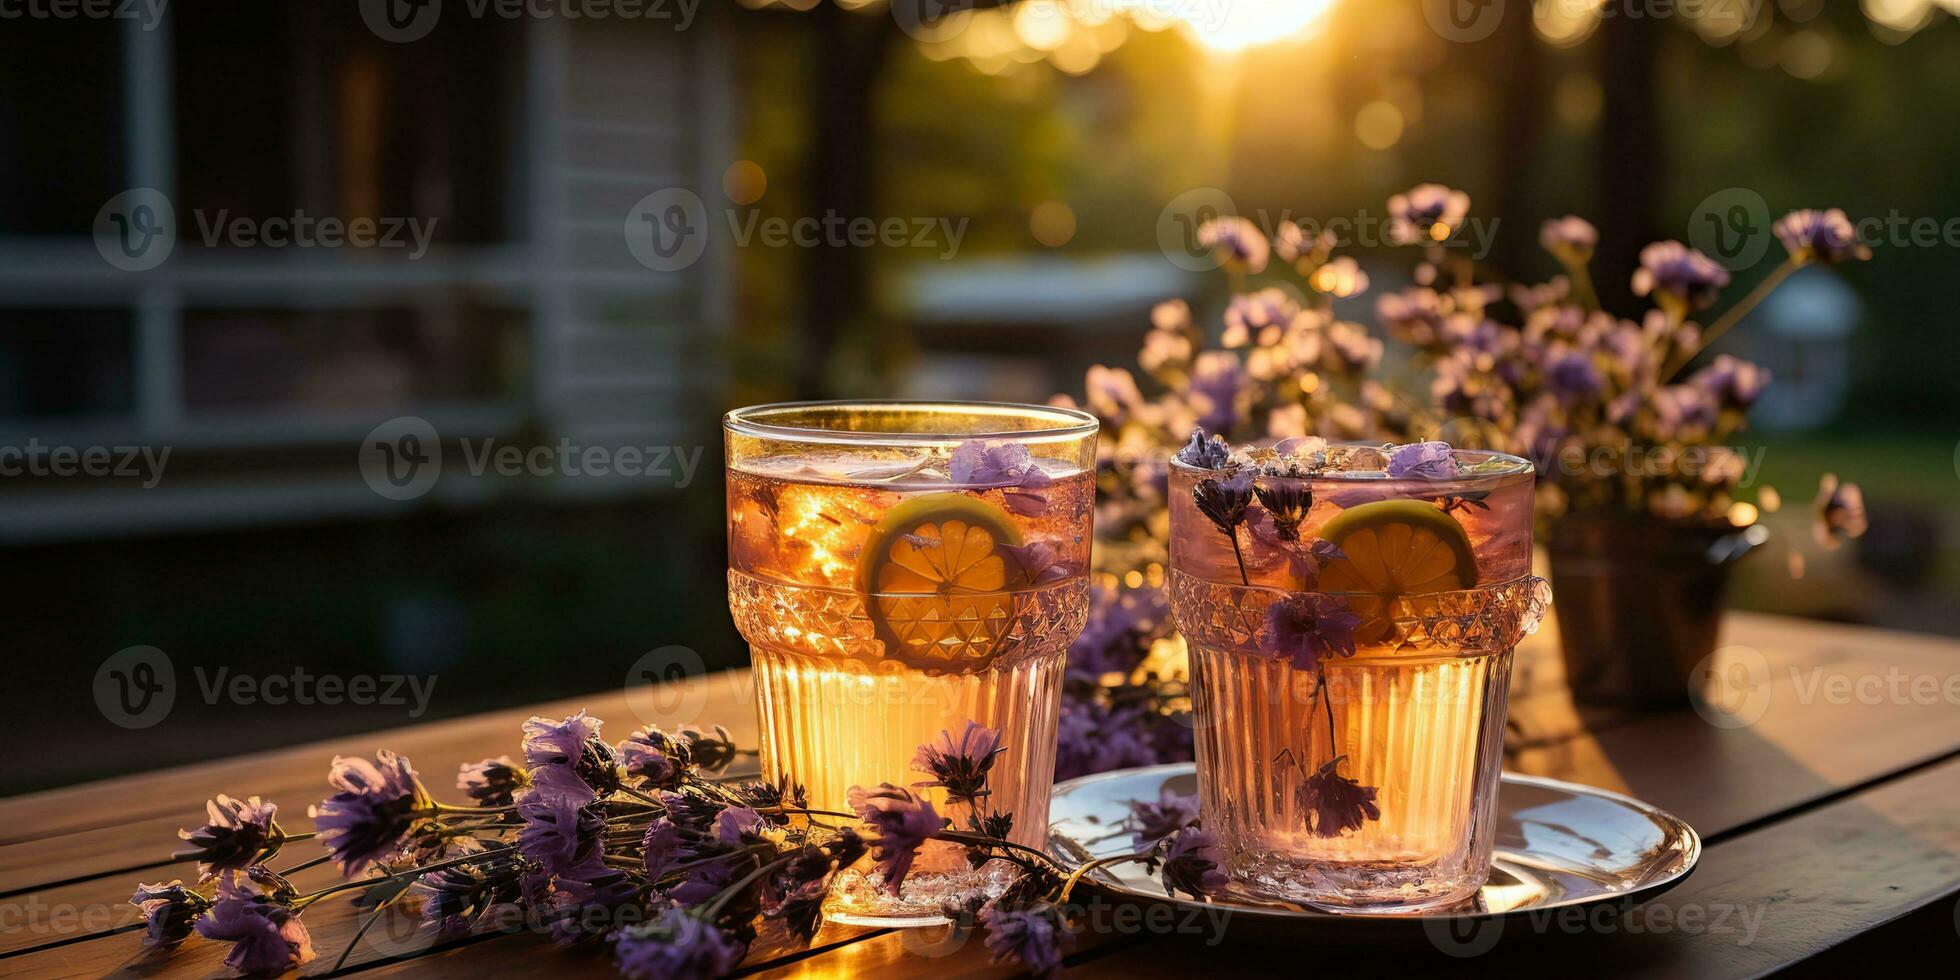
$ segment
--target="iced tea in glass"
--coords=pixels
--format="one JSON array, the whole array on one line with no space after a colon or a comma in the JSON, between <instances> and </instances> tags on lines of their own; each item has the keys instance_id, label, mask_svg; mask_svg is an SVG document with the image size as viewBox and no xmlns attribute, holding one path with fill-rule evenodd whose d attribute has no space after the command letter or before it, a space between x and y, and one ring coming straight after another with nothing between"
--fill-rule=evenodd
<instances>
[{"instance_id":1,"label":"iced tea in glass","mask_svg":"<svg viewBox=\"0 0 1960 980\"><path fill-rule=\"evenodd\" d=\"M1012 840L1035 848L1044 845L1065 650L1086 622L1097 421L1067 408L976 403L861 402L767 405L737 410L725 417L730 609L751 650L761 724L764 775L802 784L814 809L846 810L849 787L926 780L912 769L916 748L971 721L999 731L1005 748L992 767L987 798L948 806L941 789L922 789L941 814L965 829L974 809L1013 814ZM969 869L963 848L930 841L894 896L868 861L842 874L826 909L830 918L862 924L915 925L939 922L939 900L968 888L1004 885L1006 869Z\"/></svg>"},{"instance_id":2,"label":"iced tea in glass","mask_svg":"<svg viewBox=\"0 0 1960 980\"><path fill-rule=\"evenodd\" d=\"M1525 459L1428 443L1412 447L1333 445L1312 438L1235 451L1211 442L1182 452L1171 468L1171 585L1173 615L1189 646L1202 814L1221 839L1235 883L1247 892L1341 911L1399 913L1447 905L1473 895L1487 879L1513 645L1535 625L1550 597L1544 582L1531 575L1533 471Z\"/></svg>"}]
</instances>

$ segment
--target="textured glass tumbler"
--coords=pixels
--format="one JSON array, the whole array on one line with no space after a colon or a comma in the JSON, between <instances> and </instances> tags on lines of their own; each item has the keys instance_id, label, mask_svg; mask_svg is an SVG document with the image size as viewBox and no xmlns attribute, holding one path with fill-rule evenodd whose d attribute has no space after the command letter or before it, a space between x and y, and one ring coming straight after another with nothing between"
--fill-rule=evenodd
<instances>
[{"instance_id":1,"label":"textured glass tumbler","mask_svg":"<svg viewBox=\"0 0 1960 980\"><path fill-rule=\"evenodd\" d=\"M734 411L725 418L730 612L751 648L765 776L804 785L813 809L847 811L851 786L909 785L929 779L912 768L918 747L973 722L999 731L1005 750L995 761L983 801L949 805L939 787L918 790L946 817L965 827L973 807L1013 814L1013 840L1037 848L1045 842L1065 649L1086 624L1096 428L1092 415L1056 408L978 403L874 403L771 404ZM968 867L963 848L932 841L894 894L868 859L841 875L825 910L832 919L874 926L940 923L939 900L961 890L1004 886L1005 869Z\"/></svg>"},{"instance_id":2,"label":"textured glass tumbler","mask_svg":"<svg viewBox=\"0 0 1960 980\"><path fill-rule=\"evenodd\" d=\"M1296 478L1256 474L1257 493L1230 535L1194 502L1200 484L1222 472L1172 465L1171 607L1189 648L1202 817L1220 838L1235 885L1248 892L1343 912L1401 913L1448 905L1473 895L1487 879L1513 646L1538 620L1550 598L1545 582L1530 575L1532 474L1529 462L1495 454L1455 451L1462 472L1456 479L1390 480L1380 469ZM1278 534L1267 505L1305 504L1305 510L1283 514L1292 536ZM1323 647L1322 635L1352 641Z\"/></svg>"}]
</instances>

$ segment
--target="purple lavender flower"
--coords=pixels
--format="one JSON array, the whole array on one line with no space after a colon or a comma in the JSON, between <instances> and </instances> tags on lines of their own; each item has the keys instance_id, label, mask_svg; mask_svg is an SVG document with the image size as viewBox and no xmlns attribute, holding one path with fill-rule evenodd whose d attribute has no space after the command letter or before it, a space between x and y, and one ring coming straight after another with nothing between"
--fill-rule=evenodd
<instances>
[{"instance_id":1,"label":"purple lavender flower","mask_svg":"<svg viewBox=\"0 0 1960 980\"><path fill-rule=\"evenodd\" d=\"M1819 490L1814 506L1813 535L1820 545L1828 549L1835 549L1845 541L1863 536L1869 525L1868 516L1860 487L1854 483L1840 481L1835 473L1826 473L1820 480Z\"/></svg>"},{"instance_id":2,"label":"purple lavender flower","mask_svg":"<svg viewBox=\"0 0 1960 980\"><path fill-rule=\"evenodd\" d=\"M1233 295L1222 317L1225 329L1223 344L1228 347L1240 347L1260 340L1261 335L1271 328L1284 328L1292 324L1301 313L1299 302L1279 288L1266 288L1255 292Z\"/></svg>"},{"instance_id":3,"label":"purple lavender flower","mask_svg":"<svg viewBox=\"0 0 1960 980\"><path fill-rule=\"evenodd\" d=\"M523 724L523 751L536 790L543 793L566 794L590 799L606 797L617 789L620 781L617 755L611 746L600 738L601 721L582 710L558 722L535 716Z\"/></svg>"},{"instance_id":4,"label":"purple lavender flower","mask_svg":"<svg viewBox=\"0 0 1960 980\"><path fill-rule=\"evenodd\" d=\"M771 896L765 903L763 914L765 918L782 921L791 935L806 943L813 939L822 924L822 908L829 894L829 884L821 879L793 885Z\"/></svg>"},{"instance_id":5,"label":"purple lavender flower","mask_svg":"<svg viewBox=\"0 0 1960 980\"><path fill-rule=\"evenodd\" d=\"M668 890L665 897L683 907L696 907L714 900L736 881L737 875L734 863L741 855L729 855L715 861L712 855L689 855L690 867L679 883Z\"/></svg>"},{"instance_id":6,"label":"purple lavender flower","mask_svg":"<svg viewBox=\"0 0 1960 980\"><path fill-rule=\"evenodd\" d=\"M418 821L434 812L434 804L408 760L388 750L378 750L373 763L358 757L334 757L328 779L339 792L309 809L321 841L347 877L357 876L371 864L390 858Z\"/></svg>"},{"instance_id":7,"label":"purple lavender flower","mask_svg":"<svg viewBox=\"0 0 1960 980\"><path fill-rule=\"evenodd\" d=\"M1292 220L1284 220L1278 226L1273 241L1273 253L1280 261L1304 267L1302 273L1325 262L1339 242L1338 237L1331 231L1323 230L1310 239L1302 228Z\"/></svg>"},{"instance_id":8,"label":"purple lavender flower","mask_svg":"<svg viewBox=\"0 0 1960 980\"><path fill-rule=\"evenodd\" d=\"M1434 348L1443 342L1443 323L1447 316L1440 294L1428 287L1412 287L1401 292L1381 294L1376 301L1376 320L1393 336L1412 347Z\"/></svg>"},{"instance_id":9,"label":"purple lavender flower","mask_svg":"<svg viewBox=\"0 0 1960 980\"><path fill-rule=\"evenodd\" d=\"M1647 245L1640 254L1641 267L1633 275L1632 286L1636 296L1655 294L1679 306L1681 312L1704 309L1713 304L1721 289L1730 283L1730 275L1726 270L1704 254L1677 241L1670 240Z\"/></svg>"},{"instance_id":10,"label":"purple lavender flower","mask_svg":"<svg viewBox=\"0 0 1960 980\"><path fill-rule=\"evenodd\" d=\"M1016 565L1022 570L1030 585L1037 586L1047 585L1067 579L1075 572L1072 564L1063 559L1053 543L1047 540L1036 540L1022 546L1007 545L1002 548L1013 558Z\"/></svg>"},{"instance_id":11,"label":"purple lavender flower","mask_svg":"<svg viewBox=\"0 0 1960 980\"><path fill-rule=\"evenodd\" d=\"M1030 481L1037 481L1043 486L1049 481L1034 461L1026 445L1014 442L989 442L982 440L967 440L954 449L948 463L948 472L953 484L972 487L1021 486Z\"/></svg>"},{"instance_id":12,"label":"purple lavender flower","mask_svg":"<svg viewBox=\"0 0 1960 980\"><path fill-rule=\"evenodd\" d=\"M761 833L766 824L764 818L752 808L735 806L724 809L716 818L716 838L720 843L730 846L739 846L761 839Z\"/></svg>"},{"instance_id":13,"label":"purple lavender flower","mask_svg":"<svg viewBox=\"0 0 1960 980\"><path fill-rule=\"evenodd\" d=\"M1168 619L1168 601L1163 590L1147 588L1128 589L1092 583L1088 622L1068 651L1067 672L1071 677L1092 683L1111 673L1127 676L1138 666L1153 641L1164 634Z\"/></svg>"},{"instance_id":14,"label":"purple lavender flower","mask_svg":"<svg viewBox=\"0 0 1960 980\"><path fill-rule=\"evenodd\" d=\"M1449 480L1457 477L1459 468L1448 442L1430 441L1397 446L1389 455L1386 471L1391 479Z\"/></svg>"},{"instance_id":15,"label":"purple lavender flower","mask_svg":"<svg viewBox=\"0 0 1960 980\"><path fill-rule=\"evenodd\" d=\"M1228 477L1202 479L1194 486L1193 493L1196 506L1223 534L1232 535L1236 527L1244 521L1247 510L1253 498L1253 479L1250 473L1239 473Z\"/></svg>"},{"instance_id":16,"label":"purple lavender flower","mask_svg":"<svg viewBox=\"0 0 1960 980\"><path fill-rule=\"evenodd\" d=\"M1361 785L1338 774L1337 767L1344 757L1335 757L1304 781L1298 791L1298 803L1308 817L1309 831L1316 836L1326 838L1336 837L1349 830L1359 829L1365 820L1379 820L1381 811L1376 803L1377 788Z\"/></svg>"},{"instance_id":17,"label":"purple lavender flower","mask_svg":"<svg viewBox=\"0 0 1960 980\"><path fill-rule=\"evenodd\" d=\"M490 807L506 806L512 804L516 795L529 787L530 779L524 769L506 755L461 765L456 786L481 806Z\"/></svg>"},{"instance_id":18,"label":"purple lavender flower","mask_svg":"<svg viewBox=\"0 0 1960 980\"><path fill-rule=\"evenodd\" d=\"M219 882L217 900L195 926L197 932L206 939L234 944L224 961L227 966L243 974L278 974L311 961L315 955L308 931L291 909L265 897L249 886L234 879L226 879Z\"/></svg>"},{"instance_id":19,"label":"purple lavender flower","mask_svg":"<svg viewBox=\"0 0 1960 980\"><path fill-rule=\"evenodd\" d=\"M1758 365L1726 354L1722 354L1689 378L1689 382L1707 391L1726 407L1734 409L1747 409L1760 397L1770 380L1769 372Z\"/></svg>"},{"instance_id":20,"label":"purple lavender flower","mask_svg":"<svg viewBox=\"0 0 1960 980\"><path fill-rule=\"evenodd\" d=\"M178 880L172 880L168 884L141 884L128 902L142 910L145 924L144 946L154 948L174 946L190 935L196 921L212 904L200 894L186 887Z\"/></svg>"},{"instance_id":21,"label":"purple lavender flower","mask_svg":"<svg viewBox=\"0 0 1960 980\"><path fill-rule=\"evenodd\" d=\"M1160 876L1168 893L1174 897L1179 891L1191 895L1194 899L1203 900L1226 885L1229 879L1222 869L1224 858L1215 833L1197 826L1187 826L1174 833L1163 855Z\"/></svg>"},{"instance_id":22,"label":"purple lavender flower","mask_svg":"<svg viewBox=\"0 0 1960 980\"><path fill-rule=\"evenodd\" d=\"M1056 778L1063 779L1116 769L1148 765L1163 761L1154 747L1148 727L1150 713L1135 704L1113 709L1095 700L1065 700L1059 721Z\"/></svg>"},{"instance_id":23,"label":"purple lavender flower","mask_svg":"<svg viewBox=\"0 0 1960 980\"><path fill-rule=\"evenodd\" d=\"M594 860L558 875L553 881L553 890L543 909L542 918L558 945L571 945L605 935L622 924L643 922L644 913L639 884L627 873Z\"/></svg>"},{"instance_id":24,"label":"purple lavender flower","mask_svg":"<svg viewBox=\"0 0 1960 980\"><path fill-rule=\"evenodd\" d=\"M997 757L1005 751L999 732L968 720L957 737L944 729L934 742L919 746L912 764L913 770L931 776L930 780L913 783L914 787L944 787L948 804L971 803L990 794L987 784L989 773Z\"/></svg>"},{"instance_id":25,"label":"purple lavender flower","mask_svg":"<svg viewBox=\"0 0 1960 980\"><path fill-rule=\"evenodd\" d=\"M275 819L277 806L254 796L242 801L221 794L207 803L208 823L194 830L179 830L178 837L191 845L172 854L173 861L195 859L199 862L200 880L208 880L223 872L239 871L269 858L278 851L284 835L278 828Z\"/></svg>"},{"instance_id":26,"label":"purple lavender flower","mask_svg":"<svg viewBox=\"0 0 1960 980\"><path fill-rule=\"evenodd\" d=\"M513 861L492 859L477 865L452 866L421 875L413 885L422 902L422 920L442 941L469 935L481 921L488 919L492 925L498 922L491 914L498 909L509 909L518 900L521 887L519 863Z\"/></svg>"},{"instance_id":27,"label":"purple lavender flower","mask_svg":"<svg viewBox=\"0 0 1960 980\"><path fill-rule=\"evenodd\" d=\"M1192 432L1188 443L1178 451L1175 458L1180 462L1196 468L1217 470L1225 466L1230 457L1230 449L1220 437L1207 437L1205 429L1201 426Z\"/></svg>"},{"instance_id":28,"label":"purple lavender flower","mask_svg":"<svg viewBox=\"0 0 1960 980\"><path fill-rule=\"evenodd\" d=\"M1276 480L1255 484L1254 493L1269 517L1276 535L1280 541L1298 541L1299 530L1313 504L1313 496L1309 485L1296 480Z\"/></svg>"},{"instance_id":29,"label":"purple lavender flower","mask_svg":"<svg viewBox=\"0 0 1960 980\"><path fill-rule=\"evenodd\" d=\"M1230 432L1240 421L1240 400L1249 385L1237 353L1228 351L1211 351L1199 355L1194 362L1186 391L1199 413L1198 425L1212 432Z\"/></svg>"},{"instance_id":30,"label":"purple lavender flower","mask_svg":"<svg viewBox=\"0 0 1960 980\"><path fill-rule=\"evenodd\" d=\"M1468 213L1471 202L1467 194L1436 183L1425 183L1392 197L1388 203L1389 218L1388 235L1392 244L1422 244L1445 241L1462 225Z\"/></svg>"},{"instance_id":31,"label":"purple lavender flower","mask_svg":"<svg viewBox=\"0 0 1960 980\"><path fill-rule=\"evenodd\" d=\"M985 942L994 963L1017 963L1031 976L1052 977L1061 971L1065 950L1073 941L1073 936L1063 924L1059 910L1047 902L1035 902L1023 908L1006 908L996 904L987 905L979 914L979 920L989 930Z\"/></svg>"},{"instance_id":32,"label":"purple lavender flower","mask_svg":"<svg viewBox=\"0 0 1960 980\"><path fill-rule=\"evenodd\" d=\"M620 930L614 944L614 961L621 975L632 980L714 980L732 973L746 953L746 945L702 917L675 907L662 912L654 921Z\"/></svg>"},{"instance_id":33,"label":"purple lavender flower","mask_svg":"<svg viewBox=\"0 0 1960 980\"><path fill-rule=\"evenodd\" d=\"M850 788L847 798L850 808L857 813L872 834L873 856L883 877L885 886L893 895L897 893L921 846L944 830L946 821L938 815L930 803L917 797L908 790L886 783L870 790L855 786Z\"/></svg>"},{"instance_id":34,"label":"purple lavender flower","mask_svg":"<svg viewBox=\"0 0 1960 980\"><path fill-rule=\"evenodd\" d=\"M1545 386L1561 403L1570 404L1595 397L1604 389L1605 380L1589 355L1583 352L1571 351L1555 357L1545 368Z\"/></svg>"},{"instance_id":35,"label":"purple lavender flower","mask_svg":"<svg viewBox=\"0 0 1960 980\"><path fill-rule=\"evenodd\" d=\"M1129 822L1135 849L1140 851L1195 822L1200 814L1197 797L1172 793L1165 789L1157 802L1131 801Z\"/></svg>"},{"instance_id":36,"label":"purple lavender flower","mask_svg":"<svg viewBox=\"0 0 1960 980\"><path fill-rule=\"evenodd\" d=\"M642 837L643 862L649 881L658 879L683 849L686 841L680 828L666 817L658 817L650 823Z\"/></svg>"},{"instance_id":37,"label":"purple lavender flower","mask_svg":"<svg viewBox=\"0 0 1960 980\"><path fill-rule=\"evenodd\" d=\"M1654 390L1646 400L1653 411L1657 437L1665 440L1698 438L1712 428L1719 420L1720 406L1714 394L1701 386L1690 384L1674 384Z\"/></svg>"},{"instance_id":38,"label":"purple lavender flower","mask_svg":"<svg viewBox=\"0 0 1960 980\"><path fill-rule=\"evenodd\" d=\"M687 792L662 792L658 795L669 819L684 829L705 833L711 828L725 804L706 796Z\"/></svg>"},{"instance_id":39,"label":"purple lavender flower","mask_svg":"<svg viewBox=\"0 0 1960 980\"><path fill-rule=\"evenodd\" d=\"M1871 257L1871 249L1858 240L1856 230L1843 210L1834 208L1822 211L1807 209L1793 211L1776 222L1772 230L1789 252L1793 262L1799 266L1813 262L1836 264L1851 260L1864 261Z\"/></svg>"},{"instance_id":40,"label":"purple lavender flower","mask_svg":"<svg viewBox=\"0 0 1960 980\"><path fill-rule=\"evenodd\" d=\"M1342 600L1321 593L1293 593L1272 602L1267 611L1265 628L1258 638L1259 648L1275 658L1289 661L1297 670L1315 670L1325 658L1352 655L1356 652L1354 631L1361 621L1360 617L1348 610Z\"/></svg>"},{"instance_id":41,"label":"purple lavender flower","mask_svg":"<svg viewBox=\"0 0 1960 980\"><path fill-rule=\"evenodd\" d=\"M1541 227L1540 243L1545 249L1567 266L1583 266L1592 258L1598 242L1598 232L1594 226L1582 218L1572 215L1545 221Z\"/></svg>"},{"instance_id":42,"label":"purple lavender flower","mask_svg":"<svg viewBox=\"0 0 1960 980\"><path fill-rule=\"evenodd\" d=\"M693 766L688 744L654 726L648 726L635 732L619 744L617 753L626 776L641 788L677 790Z\"/></svg>"},{"instance_id":43,"label":"purple lavender flower","mask_svg":"<svg viewBox=\"0 0 1960 980\"><path fill-rule=\"evenodd\" d=\"M1225 264L1255 275L1263 271L1269 259L1270 245L1266 237L1251 220L1237 216L1222 216L1206 222L1198 228L1198 244L1218 255Z\"/></svg>"},{"instance_id":44,"label":"purple lavender flower","mask_svg":"<svg viewBox=\"0 0 1960 980\"><path fill-rule=\"evenodd\" d=\"M553 875L566 874L575 868L595 862L602 857L605 820L599 810L580 798L561 794L534 794L519 805L517 812L523 823L518 840L518 851Z\"/></svg>"},{"instance_id":45,"label":"purple lavender flower","mask_svg":"<svg viewBox=\"0 0 1960 980\"><path fill-rule=\"evenodd\" d=\"M1336 321L1324 327L1323 340L1335 370L1351 373L1369 369L1381 359L1384 347L1381 341L1370 336L1362 325L1348 321Z\"/></svg>"},{"instance_id":46,"label":"purple lavender flower","mask_svg":"<svg viewBox=\"0 0 1960 980\"><path fill-rule=\"evenodd\" d=\"M686 741L689 757L700 771L709 775L720 775L739 756L739 750L729 733L724 727L716 725L712 734L691 728L683 729L679 736Z\"/></svg>"}]
</instances>

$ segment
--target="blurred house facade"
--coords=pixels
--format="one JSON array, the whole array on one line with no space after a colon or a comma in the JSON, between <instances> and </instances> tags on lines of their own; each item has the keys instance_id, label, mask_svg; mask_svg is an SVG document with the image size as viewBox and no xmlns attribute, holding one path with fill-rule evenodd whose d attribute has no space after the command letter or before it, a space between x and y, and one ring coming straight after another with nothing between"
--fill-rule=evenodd
<instances>
[{"instance_id":1,"label":"blurred house facade","mask_svg":"<svg viewBox=\"0 0 1960 980\"><path fill-rule=\"evenodd\" d=\"M0 40L0 78L11 94L0 114L0 415L0 445L171 447L165 478L148 490L124 480L0 480L0 541L38 542L398 513L402 505L369 491L355 462L360 440L380 422L406 414L428 419L447 444L469 436L605 447L701 440L683 424L691 396L716 383L712 364L680 354L726 325L726 260L713 249L682 272L652 271L633 260L621 230L635 200L663 188L711 183L730 154L732 100L723 33L707 15L691 30L616 21L453 17L413 44L391 44L366 28L353 4L206 3L171 4L159 24L112 20L21 23ZM98 210L128 188L158 188L175 209L174 251L157 268L133 273L110 265L90 235ZM226 229L241 219L269 238L281 221L366 218L433 231L426 249L239 245ZM610 494L639 483L544 480L545 493ZM467 478L444 478L432 495L459 500L491 492Z\"/></svg>"}]
</instances>

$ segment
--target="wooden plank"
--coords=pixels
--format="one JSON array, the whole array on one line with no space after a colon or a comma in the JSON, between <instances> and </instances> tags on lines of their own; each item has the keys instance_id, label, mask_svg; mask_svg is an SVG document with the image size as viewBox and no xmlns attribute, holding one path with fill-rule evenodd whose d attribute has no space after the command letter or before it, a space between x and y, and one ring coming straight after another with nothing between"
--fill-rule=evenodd
<instances>
[{"instance_id":1,"label":"wooden plank","mask_svg":"<svg viewBox=\"0 0 1960 980\"><path fill-rule=\"evenodd\" d=\"M1632 791L1719 833L1840 792L1960 746L1960 727L1951 706L1833 704L1822 698L1807 671L1854 679L1896 670L1920 673L1954 669L1956 644L1852 628L1815 626L1770 617L1736 615L1730 635L1762 649L1777 686L1761 719L1747 729L1719 730L1688 714L1636 720L1620 729L1560 740L1559 731L1589 723L1558 690L1556 654L1538 641L1532 662L1551 661L1520 693L1516 711L1545 738L1521 751L1518 768ZM21 843L0 847L0 880L62 881L68 869L103 874L168 853L177 827L198 823L202 797L217 792L266 792L269 785L301 787L282 799L290 812L323 793L324 765L332 753L364 753L383 746L405 750L439 792L455 764L516 747L518 724L532 713L560 716L584 705L609 720L613 736L630 715L623 692L381 733L0 802L0 826ZM786 972L836 971L843 958L866 969L913 960L929 961L935 973L985 968L978 946L952 957L923 957L906 951L907 937L885 934L781 965ZM579 972L546 942L499 938L436 951L426 958L467 970ZM673 706L693 724L720 721L752 745L754 717L746 672L733 672L687 682L680 691L701 695ZM97 975L129 959L136 937L124 935L72 944L2 961L9 976L43 968ZM62 887L51 896L71 905L123 902L136 881L184 875L181 869L159 869ZM114 814L117 800L149 807L153 816L132 823L88 824ZM1680 766L1683 758L1708 759L1707 765ZM373 967L369 972L413 967L411 963ZM770 965L752 954L747 968Z\"/></svg>"},{"instance_id":2,"label":"wooden plank","mask_svg":"<svg viewBox=\"0 0 1960 980\"><path fill-rule=\"evenodd\" d=\"M1960 794L1960 760L1944 762L1799 816L1707 848L1698 871L1677 889L1617 917L1595 909L1508 920L1495 928L1458 937L1399 943L1392 949L1396 973L1443 971L1449 975L1564 976L1596 975L1608 964L1614 976L1685 978L1753 977L1801 964L1886 923L1933 905L1948 906L1960 887ZM1281 936L1261 935L1210 950L1194 943L1155 940L1090 960L1071 971L1071 977L1186 976L1228 960L1235 971L1297 970L1300 953ZM1315 970L1363 969L1392 951L1316 944Z\"/></svg>"}]
</instances>

